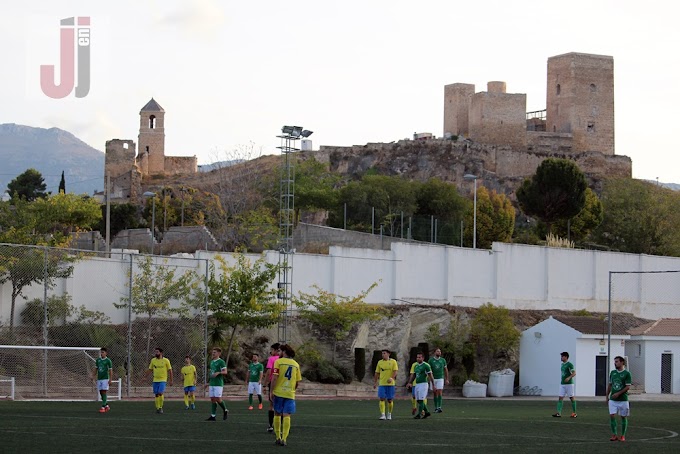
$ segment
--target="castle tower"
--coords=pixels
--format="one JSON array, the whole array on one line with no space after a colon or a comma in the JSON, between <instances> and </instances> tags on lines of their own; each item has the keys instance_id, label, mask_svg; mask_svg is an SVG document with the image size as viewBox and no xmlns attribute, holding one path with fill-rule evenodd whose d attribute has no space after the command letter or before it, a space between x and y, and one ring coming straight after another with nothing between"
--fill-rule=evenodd
<instances>
[{"instance_id":1,"label":"castle tower","mask_svg":"<svg viewBox=\"0 0 680 454\"><path fill-rule=\"evenodd\" d=\"M469 129L469 138L477 142L493 145L504 146L509 146L517 150L524 150L527 144L526 127L526 94L515 94L506 92L506 83L501 81L493 81L487 83L487 91L476 93L472 96L468 115Z\"/></svg>"},{"instance_id":2,"label":"castle tower","mask_svg":"<svg viewBox=\"0 0 680 454\"><path fill-rule=\"evenodd\" d=\"M444 107L444 134L461 135L468 137L469 133L469 126L468 117L472 97L475 92L475 84L455 83L445 86Z\"/></svg>"},{"instance_id":3,"label":"castle tower","mask_svg":"<svg viewBox=\"0 0 680 454\"><path fill-rule=\"evenodd\" d=\"M551 132L572 134L573 142L572 151L577 152L596 151L609 155L614 155L614 92L613 57L579 53L569 53L548 58L547 72L546 131Z\"/></svg>"},{"instance_id":4,"label":"castle tower","mask_svg":"<svg viewBox=\"0 0 680 454\"><path fill-rule=\"evenodd\" d=\"M140 127L138 139L138 147L139 145L137 160L145 165L140 166L143 174L153 175L165 173L165 155L164 144L165 140L164 127L164 110L153 98L140 110Z\"/></svg>"}]
</instances>

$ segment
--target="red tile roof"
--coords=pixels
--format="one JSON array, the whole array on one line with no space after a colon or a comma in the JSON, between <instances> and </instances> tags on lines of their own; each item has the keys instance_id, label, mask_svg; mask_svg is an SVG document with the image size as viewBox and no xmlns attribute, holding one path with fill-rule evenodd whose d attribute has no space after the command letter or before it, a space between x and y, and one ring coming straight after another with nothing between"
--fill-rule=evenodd
<instances>
[{"instance_id":1,"label":"red tile roof","mask_svg":"<svg viewBox=\"0 0 680 454\"><path fill-rule=\"evenodd\" d=\"M676 336L680 337L680 319L671 319L667 318L650 322L629 330L628 332L630 335L651 336Z\"/></svg>"}]
</instances>

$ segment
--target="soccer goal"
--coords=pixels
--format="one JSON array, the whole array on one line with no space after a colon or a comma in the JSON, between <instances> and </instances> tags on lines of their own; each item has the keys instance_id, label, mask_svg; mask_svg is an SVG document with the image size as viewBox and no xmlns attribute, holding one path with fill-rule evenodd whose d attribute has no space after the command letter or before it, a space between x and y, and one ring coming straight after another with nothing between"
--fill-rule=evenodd
<instances>
[{"instance_id":1,"label":"soccer goal","mask_svg":"<svg viewBox=\"0 0 680 454\"><path fill-rule=\"evenodd\" d=\"M98 399L99 397L92 374L95 359L99 356L100 347L65 347L41 346L0 345L0 398L19 399L90 400ZM113 380L108 394L109 399L118 400L122 397L121 379Z\"/></svg>"}]
</instances>

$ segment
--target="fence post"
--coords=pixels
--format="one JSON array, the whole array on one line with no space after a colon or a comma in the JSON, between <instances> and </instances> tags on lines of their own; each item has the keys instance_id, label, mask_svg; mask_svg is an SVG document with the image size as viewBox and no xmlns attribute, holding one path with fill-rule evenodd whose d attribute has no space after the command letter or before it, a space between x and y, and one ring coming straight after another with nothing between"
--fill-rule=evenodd
<instances>
[{"instance_id":1,"label":"fence post","mask_svg":"<svg viewBox=\"0 0 680 454\"><path fill-rule=\"evenodd\" d=\"M48 284L48 249L45 245L43 251L44 249L43 290L43 306L44 310L43 329L43 336L44 346L48 346L48 331L49 313L47 296ZM43 393L44 397L47 397L47 381L48 359L48 353L47 349L44 349L43 372Z\"/></svg>"},{"instance_id":2,"label":"fence post","mask_svg":"<svg viewBox=\"0 0 680 454\"><path fill-rule=\"evenodd\" d=\"M130 254L129 279L129 291L128 296L129 302L128 307L128 311L127 356L126 381L126 397L130 398L130 391L132 384L131 376L132 370L132 299L133 277L133 254Z\"/></svg>"},{"instance_id":3,"label":"fence post","mask_svg":"<svg viewBox=\"0 0 680 454\"><path fill-rule=\"evenodd\" d=\"M204 314L204 342L203 361L202 359L203 367L203 383L204 385L208 383L207 378L207 367L206 360L207 362L208 344L208 297L209 265L209 259L206 259L206 266L204 286L205 291ZM203 386L203 394L205 397L205 386Z\"/></svg>"}]
</instances>

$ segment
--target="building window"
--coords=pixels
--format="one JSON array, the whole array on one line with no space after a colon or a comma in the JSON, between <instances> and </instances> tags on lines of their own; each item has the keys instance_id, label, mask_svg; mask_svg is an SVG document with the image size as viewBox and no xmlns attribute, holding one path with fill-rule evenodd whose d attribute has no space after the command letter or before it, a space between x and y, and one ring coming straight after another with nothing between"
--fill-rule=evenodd
<instances>
[{"instance_id":1,"label":"building window","mask_svg":"<svg viewBox=\"0 0 680 454\"><path fill-rule=\"evenodd\" d=\"M156 117L153 115L152 114L149 118L149 127L150 129L154 129L155 127Z\"/></svg>"},{"instance_id":2,"label":"building window","mask_svg":"<svg viewBox=\"0 0 680 454\"><path fill-rule=\"evenodd\" d=\"M149 146L146 146L145 149L145 150L148 154L149 150Z\"/></svg>"},{"instance_id":3,"label":"building window","mask_svg":"<svg viewBox=\"0 0 680 454\"><path fill-rule=\"evenodd\" d=\"M587 131L590 132L595 132L595 123L593 122L588 122L587 125Z\"/></svg>"},{"instance_id":4,"label":"building window","mask_svg":"<svg viewBox=\"0 0 680 454\"><path fill-rule=\"evenodd\" d=\"M592 92L596 92L597 90L597 88L595 84L590 84L590 91Z\"/></svg>"},{"instance_id":5,"label":"building window","mask_svg":"<svg viewBox=\"0 0 680 454\"><path fill-rule=\"evenodd\" d=\"M557 84L556 89L556 94L559 95L560 95L561 91L561 85L559 84Z\"/></svg>"},{"instance_id":6,"label":"building window","mask_svg":"<svg viewBox=\"0 0 680 454\"><path fill-rule=\"evenodd\" d=\"M637 344L637 355L635 356L640 357L642 356L642 348L641 344Z\"/></svg>"}]
</instances>

